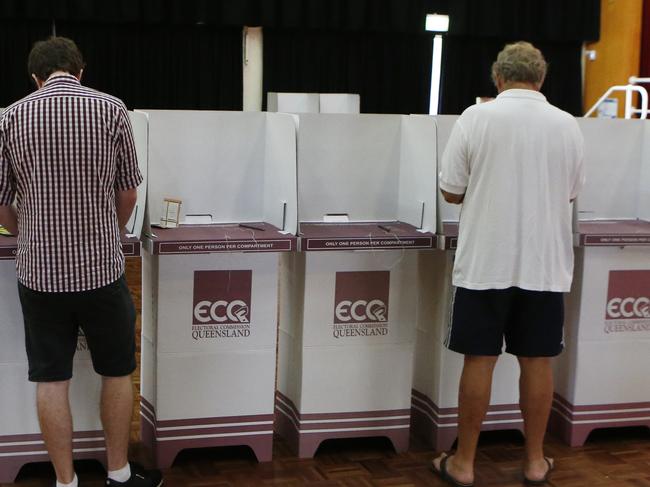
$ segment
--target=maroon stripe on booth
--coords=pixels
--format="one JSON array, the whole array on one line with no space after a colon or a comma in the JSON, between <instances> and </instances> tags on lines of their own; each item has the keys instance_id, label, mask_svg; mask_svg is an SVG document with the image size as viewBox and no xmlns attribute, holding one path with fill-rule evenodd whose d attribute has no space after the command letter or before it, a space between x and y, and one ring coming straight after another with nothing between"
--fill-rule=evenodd
<instances>
[{"instance_id":1,"label":"maroon stripe on booth","mask_svg":"<svg viewBox=\"0 0 650 487\"><path fill-rule=\"evenodd\" d=\"M458 408L440 408L427 396L419 391L412 389L412 405L424 411L428 418L436 424L441 425L456 424L458 421ZM518 404L502 404L498 405L490 405L488 409L488 413L485 419L486 422L492 422L496 421L503 422L521 422L523 419Z\"/></svg>"},{"instance_id":2,"label":"maroon stripe on booth","mask_svg":"<svg viewBox=\"0 0 650 487\"><path fill-rule=\"evenodd\" d=\"M201 418L195 418L171 420L157 420L154 407L145 399L141 398L140 414L154 425L156 438L168 438L201 435L214 435L234 433L244 433L248 432L257 433L264 432L264 434L271 433L273 428L274 414ZM236 423L252 423L250 422L269 423L252 425ZM168 430L165 428L175 428Z\"/></svg>"}]
</instances>

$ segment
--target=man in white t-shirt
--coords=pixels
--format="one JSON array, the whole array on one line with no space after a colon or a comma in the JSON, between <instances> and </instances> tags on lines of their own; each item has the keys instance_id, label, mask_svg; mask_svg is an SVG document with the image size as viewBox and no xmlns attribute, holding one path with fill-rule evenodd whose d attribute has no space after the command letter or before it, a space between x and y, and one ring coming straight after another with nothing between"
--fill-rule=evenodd
<instances>
[{"instance_id":1,"label":"man in white t-shirt","mask_svg":"<svg viewBox=\"0 0 650 487\"><path fill-rule=\"evenodd\" d=\"M499 94L494 101L470 107L458 118L443 155L440 188L447 202L462 205L458 243L453 276L455 291L452 317L446 344L449 349L466 355L460 384L458 448L453 455L443 454L434 460L434 468L453 485L472 485L474 480L474 459L481 425L489 405L493 370L505 340L505 351L517 356L520 366L520 403L525 425L525 447L524 480L531 485L543 485L553 467L553 460L544 456L543 443L553 396L551 358L563 350L563 293L570 291L573 269L571 200L575 199L583 183L583 139L575 118L550 104L539 91L545 77L547 65L540 51L526 41L505 46L493 65L492 76Z\"/></svg>"}]
</instances>

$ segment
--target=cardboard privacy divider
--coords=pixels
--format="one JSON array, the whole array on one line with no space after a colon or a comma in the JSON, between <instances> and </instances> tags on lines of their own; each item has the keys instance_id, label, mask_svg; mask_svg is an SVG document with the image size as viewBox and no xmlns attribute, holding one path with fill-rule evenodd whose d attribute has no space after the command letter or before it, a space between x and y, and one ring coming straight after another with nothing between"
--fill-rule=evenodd
<instances>
[{"instance_id":1,"label":"cardboard privacy divider","mask_svg":"<svg viewBox=\"0 0 650 487\"><path fill-rule=\"evenodd\" d=\"M148 222L157 223L162 200L171 194L183 201L180 227L164 229L152 227L147 228L143 261L143 301L141 425L143 442L152 449L158 467L169 467L181 449L213 446L248 445L260 461L270 461L272 453L278 289L278 252L295 251L297 218L295 121L290 115L254 112L148 111L150 126Z\"/></svg>"},{"instance_id":2,"label":"cardboard privacy divider","mask_svg":"<svg viewBox=\"0 0 650 487\"><path fill-rule=\"evenodd\" d=\"M272 112L297 113L360 113L360 97L358 94L324 93L285 93L269 92L267 95L267 111Z\"/></svg>"},{"instance_id":3,"label":"cardboard privacy divider","mask_svg":"<svg viewBox=\"0 0 650 487\"><path fill-rule=\"evenodd\" d=\"M144 180L137 188L137 199L135 207L127 225L127 233L135 236L139 243L144 222L145 216L145 207L147 199L148 163L148 120L146 114L137 111L129 112L129 117L131 124L136 145L136 150L139 168ZM140 255L139 248L137 255Z\"/></svg>"},{"instance_id":4,"label":"cardboard privacy divider","mask_svg":"<svg viewBox=\"0 0 650 487\"><path fill-rule=\"evenodd\" d=\"M573 447L582 445L592 430L599 428L641 425L650 427L650 392L646 373L650 365L650 205L650 129L647 122L638 120L578 119L585 139L586 186L577 201L579 220L576 239L574 279L572 289L566 300L565 351L555 363L556 391L550 425L551 429Z\"/></svg>"},{"instance_id":5,"label":"cardboard privacy divider","mask_svg":"<svg viewBox=\"0 0 650 487\"><path fill-rule=\"evenodd\" d=\"M433 249L437 243L431 231L435 225L435 128L431 118L393 115L300 115L298 127L298 161L301 252L282 256L278 378L275 428L301 457L312 457L322 440L333 438L381 436L390 438L398 452L409 447L410 397L418 288L417 254L410 249Z\"/></svg>"},{"instance_id":6,"label":"cardboard privacy divider","mask_svg":"<svg viewBox=\"0 0 650 487\"><path fill-rule=\"evenodd\" d=\"M435 128L431 118L422 116L377 115L306 114L299 116L299 187L301 232L310 224L323 222L324 216L330 214L347 214L350 222L380 224L389 228L397 222L410 226L411 230L425 236L434 229L436 219L435 198ZM362 237L367 237L367 229L356 233ZM386 232L377 227L380 234Z\"/></svg>"},{"instance_id":7,"label":"cardboard privacy divider","mask_svg":"<svg viewBox=\"0 0 650 487\"><path fill-rule=\"evenodd\" d=\"M288 161L295 157L295 125L290 115L254 112L232 112L147 110L150 123L149 129L150 145L149 158L151 162L147 197L150 223L158 222L163 199L171 195L183 201L181 213L181 229L187 215L210 215L213 224L266 222L280 230L295 234L297 218L295 180L290 181L296 170Z\"/></svg>"},{"instance_id":8,"label":"cardboard privacy divider","mask_svg":"<svg viewBox=\"0 0 650 487\"><path fill-rule=\"evenodd\" d=\"M421 252L418 257L420 299L418 309L417 332L412 398L412 432L437 450L449 450L456 439L458 427L458 387L463 365L463 355L447 350L445 343L447 336L454 290L451 283L455 250L457 246L460 206L447 204L441 195L438 199L438 228L439 248L445 252ZM523 424L519 406L518 381L519 371L516 359L512 356L503 353L495 367L490 404L486 418L482 426L482 431L514 429L522 430ZM443 116L435 117L437 140L437 163L439 172L443 152L457 116Z\"/></svg>"},{"instance_id":9,"label":"cardboard privacy divider","mask_svg":"<svg viewBox=\"0 0 650 487\"><path fill-rule=\"evenodd\" d=\"M320 113L320 98L318 93L283 93L269 92L267 95L267 108L268 112L297 113Z\"/></svg>"},{"instance_id":10,"label":"cardboard privacy divider","mask_svg":"<svg viewBox=\"0 0 650 487\"><path fill-rule=\"evenodd\" d=\"M15 264L17 241L12 237L0 237L0 410L7 413L0 417L0 483L12 483L22 466L28 463L50 461L40 432L36 408L36 384L28 382L28 366L26 354L23 318L17 290ZM105 464L105 444L99 413L101 378L94 372L85 338L79 335L70 390L70 400L74 422L73 449L75 459L96 459ZM134 131L139 167L145 178L147 172L146 161L146 119L144 115L130 112L130 118ZM138 201L136 205L141 211L135 210L127 227L129 232L139 235L144 215L143 211L146 192L146 180L138 190ZM140 257L140 242L137 237L123 237L122 248L126 257Z\"/></svg>"},{"instance_id":11,"label":"cardboard privacy divider","mask_svg":"<svg viewBox=\"0 0 650 487\"><path fill-rule=\"evenodd\" d=\"M360 113L360 95L356 94L323 93L322 93L319 96L319 109L320 113Z\"/></svg>"}]
</instances>

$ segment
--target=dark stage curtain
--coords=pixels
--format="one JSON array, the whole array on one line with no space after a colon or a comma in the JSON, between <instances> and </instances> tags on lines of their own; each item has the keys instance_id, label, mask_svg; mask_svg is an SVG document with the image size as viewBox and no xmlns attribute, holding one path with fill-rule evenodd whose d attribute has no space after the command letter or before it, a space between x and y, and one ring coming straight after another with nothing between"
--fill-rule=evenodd
<instances>
[{"instance_id":1,"label":"dark stage curtain","mask_svg":"<svg viewBox=\"0 0 650 487\"><path fill-rule=\"evenodd\" d=\"M34 91L35 87L29 75L27 67L27 58L34 42L46 37L51 34L51 21L14 21L0 20L0 107L6 107Z\"/></svg>"},{"instance_id":2,"label":"dark stage curtain","mask_svg":"<svg viewBox=\"0 0 650 487\"><path fill-rule=\"evenodd\" d=\"M17 24L31 18L30 24L56 19L59 33L78 40L88 62L85 83L121 96L131 106L179 108L241 108L241 25L262 25L265 29L264 91L360 92L363 112L427 113L431 64L431 35L423 32L426 12L449 13L451 22L443 59L443 112L459 112L473 102L475 96L490 93L489 68L499 48L509 40L527 39L541 46L552 65L545 89L552 101L575 114L582 102L576 83L580 60L575 47L584 41L598 39L600 0L187 0L0 0L0 21ZM564 81L555 81L559 72L567 73ZM3 33L9 43L15 37Z\"/></svg>"},{"instance_id":3,"label":"dark stage curtain","mask_svg":"<svg viewBox=\"0 0 650 487\"><path fill-rule=\"evenodd\" d=\"M343 32L264 29L264 96L270 92L359 93L361 98L361 111L367 113L428 113L431 76L431 65L433 36L422 31L416 34L401 33Z\"/></svg>"},{"instance_id":4,"label":"dark stage curtain","mask_svg":"<svg viewBox=\"0 0 650 487\"><path fill-rule=\"evenodd\" d=\"M442 65L443 63L440 97L440 113L449 114L458 114L474 103L477 96L496 96L496 90L491 79L491 67L498 53L508 41L500 39L466 38L447 37L444 42ZM541 90L552 104L577 116L582 115L581 42L554 43L550 42L533 42L543 53L549 65L546 80Z\"/></svg>"},{"instance_id":5,"label":"dark stage curtain","mask_svg":"<svg viewBox=\"0 0 650 487\"><path fill-rule=\"evenodd\" d=\"M75 40L82 51L86 64L83 81L84 85L109 93L122 99L129 108L242 110L242 40L241 27L221 27L202 25L126 24L88 23L57 21L57 34L69 37Z\"/></svg>"},{"instance_id":6,"label":"dark stage curtain","mask_svg":"<svg viewBox=\"0 0 650 487\"><path fill-rule=\"evenodd\" d=\"M253 26L288 29L298 28L309 29L357 31L361 30L419 32L423 29L425 14L442 9L441 5L446 5L448 0L0 0L0 18L36 18L84 22L194 24L199 22L212 25Z\"/></svg>"},{"instance_id":7,"label":"dark stage curtain","mask_svg":"<svg viewBox=\"0 0 650 487\"><path fill-rule=\"evenodd\" d=\"M496 0L488 1L466 0L454 0L449 2L447 11L450 16L450 29L444 40L440 113L458 114L475 102L476 96L494 96L496 91L491 82L491 66L498 53L506 43L526 39L541 49L549 63L548 75L542 91L553 104L575 115L582 115L581 46L583 42L598 40L600 25L600 0Z\"/></svg>"},{"instance_id":8,"label":"dark stage curtain","mask_svg":"<svg viewBox=\"0 0 650 487\"><path fill-rule=\"evenodd\" d=\"M504 39L535 39L539 41L567 42L572 41L595 41L599 39L600 25L600 0L449 0L447 12L450 16L450 35L486 38L498 37Z\"/></svg>"}]
</instances>

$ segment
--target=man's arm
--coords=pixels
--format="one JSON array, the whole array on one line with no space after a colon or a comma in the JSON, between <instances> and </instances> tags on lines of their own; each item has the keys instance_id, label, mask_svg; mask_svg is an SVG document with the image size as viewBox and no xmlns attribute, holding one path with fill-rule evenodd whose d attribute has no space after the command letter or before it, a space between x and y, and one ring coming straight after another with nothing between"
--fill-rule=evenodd
<instances>
[{"instance_id":1,"label":"man's arm","mask_svg":"<svg viewBox=\"0 0 650 487\"><path fill-rule=\"evenodd\" d=\"M16 235L18 234L18 227L17 214L15 208L11 205L2 205L0 208L0 225L7 229L11 234Z\"/></svg>"},{"instance_id":2,"label":"man's arm","mask_svg":"<svg viewBox=\"0 0 650 487\"><path fill-rule=\"evenodd\" d=\"M3 115L0 119L0 224L14 235L18 234L17 214L15 209L12 204L15 198L15 180L6 143L7 138L5 132L6 117L7 111Z\"/></svg>"},{"instance_id":3,"label":"man's arm","mask_svg":"<svg viewBox=\"0 0 650 487\"><path fill-rule=\"evenodd\" d=\"M117 151L117 171L115 184L117 217L120 230L122 231L127 224L137 200L137 186L142 182L143 178L139 170L137 162L137 157L132 129L126 108L122 103L118 118L118 131L119 137Z\"/></svg>"},{"instance_id":4,"label":"man's arm","mask_svg":"<svg viewBox=\"0 0 650 487\"><path fill-rule=\"evenodd\" d=\"M447 202L451 204L462 204L465 196L465 193L461 194L457 194L451 193L441 189L442 190L440 190L446 202Z\"/></svg>"},{"instance_id":5,"label":"man's arm","mask_svg":"<svg viewBox=\"0 0 650 487\"><path fill-rule=\"evenodd\" d=\"M459 204L463 203L466 191L469 181L470 170L468 141L463 128L460 119L454 125L442 157L441 170L439 174L439 188L446 202L453 204Z\"/></svg>"},{"instance_id":6,"label":"man's arm","mask_svg":"<svg viewBox=\"0 0 650 487\"><path fill-rule=\"evenodd\" d=\"M121 232L124 229L134 209L137 199L137 189L135 188L124 190L116 190L116 207L118 223Z\"/></svg>"}]
</instances>

